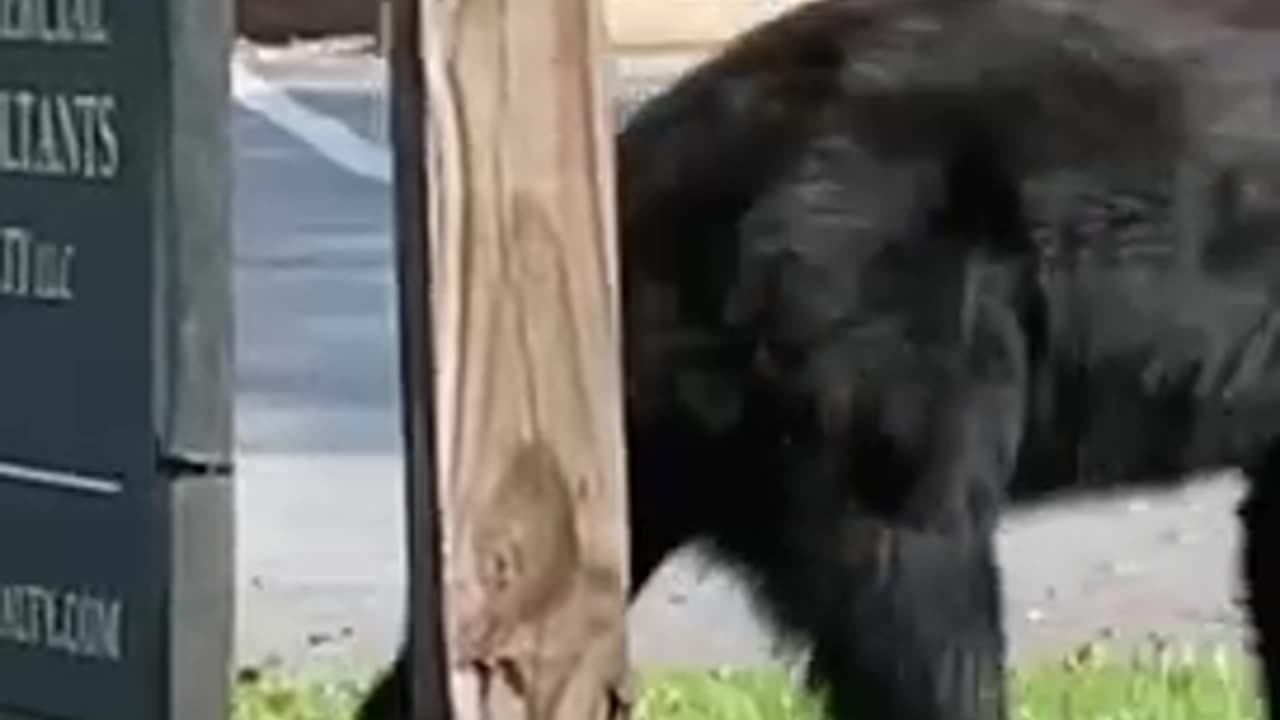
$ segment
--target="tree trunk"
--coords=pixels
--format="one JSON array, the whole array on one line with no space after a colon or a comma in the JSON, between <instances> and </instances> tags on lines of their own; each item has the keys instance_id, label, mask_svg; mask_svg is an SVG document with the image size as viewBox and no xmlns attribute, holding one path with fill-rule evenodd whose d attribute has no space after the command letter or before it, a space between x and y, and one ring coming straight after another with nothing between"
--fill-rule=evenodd
<instances>
[{"instance_id":1,"label":"tree trunk","mask_svg":"<svg viewBox=\"0 0 1280 720\"><path fill-rule=\"evenodd\" d=\"M427 107L427 145L436 385L437 473L442 517L445 626L453 707L458 720L486 717L537 720L609 720L627 715L625 623L626 549L620 342L615 240L612 125L607 92L598 63L606 44L598 0L421 0Z\"/></svg>"}]
</instances>

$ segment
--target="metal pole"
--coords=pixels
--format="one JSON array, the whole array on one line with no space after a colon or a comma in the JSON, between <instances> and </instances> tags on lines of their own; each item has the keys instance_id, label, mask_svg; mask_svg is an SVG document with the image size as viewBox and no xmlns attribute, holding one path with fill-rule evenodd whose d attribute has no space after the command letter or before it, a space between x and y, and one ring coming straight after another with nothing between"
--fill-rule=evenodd
<instances>
[{"instance_id":1,"label":"metal pole","mask_svg":"<svg viewBox=\"0 0 1280 720\"><path fill-rule=\"evenodd\" d=\"M427 175L424 113L427 103L420 30L421 0L388 0L391 13L388 61L393 154L395 235L397 264L402 421L406 458L405 464L409 570L408 613L411 716L415 720L450 720L452 713L448 691L444 642L438 492L434 463L436 455L434 358L431 302L432 275L429 226L427 222Z\"/></svg>"}]
</instances>

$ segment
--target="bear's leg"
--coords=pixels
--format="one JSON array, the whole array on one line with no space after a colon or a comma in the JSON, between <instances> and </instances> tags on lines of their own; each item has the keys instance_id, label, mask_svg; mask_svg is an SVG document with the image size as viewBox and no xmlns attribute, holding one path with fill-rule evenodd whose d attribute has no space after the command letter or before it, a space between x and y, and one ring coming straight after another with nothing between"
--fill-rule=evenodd
<instances>
[{"instance_id":1,"label":"bear's leg","mask_svg":"<svg viewBox=\"0 0 1280 720\"><path fill-rule=\"evenodd\" d=\"M874 557L870 562L845 565L836 571L847 596L844 606L817 618L812 631L814 646L809 668L811 684L827 694L832 716L841 720L872 717L890 720L1002 720L1005 716L1004 685L1004 646L998 573L991 538L959 536L899 528L877 527L869 523L864 529Z\"/></svg>"},{"instance_id":2,"label":"bear's leg","mask_svg":"<svg viewBox=\"0 0 1280 720\"><path fill-rule=\"evenodd\" d=\"M874 443L821 434L815 442L791 444L782 486L787 494L770 537L771 549L747 561L760 583L767 606L783 630L800 634L810 649L809 682L826 698L831 716L838 720L1003 720L1005 713L1005 643L995 537L1004 483L1011 471L1020 425L1016 390L978 393L973 404L916 415L922 422L903 433L859 423L851 431L857 437L879 436ZM908 400L891 397L886 406L903 408ZM942 393L923 393L929 400L942 399Z\"/></svg>"},{"instance_id":3,"label":"bear's leg","mask_svg":"<svg viewBox=\"0 0 1280 720\"><path fill-rule=\"evenodd\" d=\"M1268 459L1248 472L1250 487L1240 512L1243 527L1242 572L1249 614L1255 637L1257 655L1261 663L1261 688L1267 701L1268 717L1280 717L1280 483L1280 447L1270 453Z\"/></svg>"},{"instance_id":4,"label":"bear's leg","mask_svg":"<svg viewBox=\"0 0 1280 720\"><path fill-rule=\"evenodd\" d=\"M696 470L705 466L696 459L702 457L703 447L688 435L668 430L653 430L641 421L632 421L628 428L628 449L627 502L629 559L627 596L630 603L642 591L654 573L670 555L706 529L707 517L702 486L708 484ZM709 475L715 470L713 466L705 471Z\"/></svg>"}]
</instances>

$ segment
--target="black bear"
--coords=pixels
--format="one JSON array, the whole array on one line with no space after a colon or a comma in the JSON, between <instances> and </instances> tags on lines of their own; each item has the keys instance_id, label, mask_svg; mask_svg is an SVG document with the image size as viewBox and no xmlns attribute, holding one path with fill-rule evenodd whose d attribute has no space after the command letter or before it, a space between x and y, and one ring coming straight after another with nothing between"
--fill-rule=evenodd
<instances>
[{"instance_id":1,"label":"black bear","mask_svg":"<svg viewBox=\"0 0 1280 720\"><path fill-rule=\"evenodd\" d=\"M669 553L686 542L700 541L745 575L779 631L809 648L809 676L838 720L994 720L1005 716L1004 640L993 532L1005 506L1140 483L1172 485L1200 469L1238 467L1253 481L1242 515L1246 536L1244 575L1271 707L1280 693L1280 573L1268 571L1265 546L1280 544L1280 320L1270 293L1280 281L1275 227L1248 169L1215 159L1213 141L1198 126L1185 70L1137 38L1078 13L1006 0L817 0L763 23L646 103L620 133L618 152L634 593ZM397 720L406 716L402 660L366 700L364 720Z\"/></svg>"}]
</instances>

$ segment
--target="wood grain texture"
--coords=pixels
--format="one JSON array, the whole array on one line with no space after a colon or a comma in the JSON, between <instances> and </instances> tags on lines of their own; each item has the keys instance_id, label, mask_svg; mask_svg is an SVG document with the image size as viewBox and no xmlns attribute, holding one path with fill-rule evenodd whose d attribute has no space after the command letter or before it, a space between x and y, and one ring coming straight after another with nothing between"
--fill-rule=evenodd
<instances>
[{"instance_id":1,"label":"wood grain texture","mask_svg":"<svg viewBox=\"0 0 1280 720\"><path fill-rule=\"evenodd\" d=\"M605 49L603 20L596 0L426 0L422 20L428 98L429 225L433 241L434 323L436 331L438 468L441 495L446 623L456 717L588 720L622 717L626 708L625 583L626 536L611 123L604 80L596 60Z\"/></svg>"}]
</instances>

